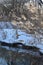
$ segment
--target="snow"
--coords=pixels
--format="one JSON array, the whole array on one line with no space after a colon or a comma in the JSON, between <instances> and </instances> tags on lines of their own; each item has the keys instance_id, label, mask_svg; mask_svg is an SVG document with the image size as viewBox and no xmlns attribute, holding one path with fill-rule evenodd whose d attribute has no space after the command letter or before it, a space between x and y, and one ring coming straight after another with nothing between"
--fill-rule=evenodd
<instances>
[{"instance_id":1,"label":"snow","mask_svg":"<svg viewBox=\"0 0 43 65\"><path fill-rule=\"evenodd\" d=\"M43 3L43 0L42 1Z\"/></svg>"},{"instance_id":2,"label":"snow","mask_svg":"<svg viewBox=\"0 0 43 65\"><path fill-rule=\"evenodd\" d=\"M41 49L43 49L43 44L37 44L37 47Z\"/></svg>"},{"instance_id":3,"label":"snow","mask_svg":"<svg viewBox=\"0 0 43 65\"><path fill-rule=\"evenodd\" d=\"M34 37L33 38L31 34L27 34L24 32L18 29L18 31L17 31L19 36L18 37L17 39L16 36L16 30L14 29L3 29L1 30L0 31L0 41L4 41L8 43L12 43L16 42L23 41L23 43L27 44L26 45L34 43L35 38ZM37 41L36 40L36 42L37 42Z\"/></svg>"},{"instance_id":4,"label":"snow","mask_svg":"<svg viewBox=\"0 0 43 65\"><path fill-rule=\"evenodd\" d=\"M15 40L15 30L11 29L4 29L0 31L0 41L4 41L10 43L14 42Z\"/></svg>"},{"instance_id":5,"label":"snow","mask_svg":"<svg viewBox=\"0 0 43 65\"><path fill-rule=\"evenodd\" d=\"M38 44L35 46L39 48L41 53L43 53L43 44Z\"/></svg>"},{"instance_id":6,"label":"snow","mask_svg":"<svg viewBox=\"0 0 43 65\"><path fill-rule=\"evenodd\" d=\"M43 49L43 41L42 39L42 41L39 41L40 38L42 38L43 39L43 37L42 35L38 36L41 37L38 39L37 36L36 38L34 34L28 34L25 32L19 29L17 29L19 30L13 28L14 26L9 22L0 22L0 41L5 41L3 42L11 43L11 44L15 42L21 42L26 45L31 46L35 46L41 49L40 50L42 53ZM18 38L16 38L16 30L17 30L18 36ZM7 49L9 49L8 46Z\"/></svg>"},{"instance_id":7,"label":"snow","mask_svg":"<svg viewBox=\"0 0 43 65\"><path fill-rule=\"evenodd\" d=\"M19 35L18 38L16 38L16 30L15 29L2 29L2 30L0 30L0 41L4 41L8 43L21 42L24 44L29 46L30 45L30 46L35 46L41 49L40 50L41 52L43 52L42 48L43 49L43 44L41 44L41 42L39 43L39 42L37 38L35 38L33 35L30 34L28 34L18 29L18 35ZM5 48L9 49L8 47ZM11 48L10 49L11 49Z\"/></svg>"}]
</instances>

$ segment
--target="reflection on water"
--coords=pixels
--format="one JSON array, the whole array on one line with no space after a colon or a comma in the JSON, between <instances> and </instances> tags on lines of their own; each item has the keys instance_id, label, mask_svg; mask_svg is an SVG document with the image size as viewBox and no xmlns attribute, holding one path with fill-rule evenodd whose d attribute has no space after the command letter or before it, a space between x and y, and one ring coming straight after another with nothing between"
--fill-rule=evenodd
<instances>
[{"instance_id":1,"label":"reflection on water","mask_svg":"<svg viewBox=\"0 0 43 65\"><path fill-rule=\"evenodd\" d=\"M5 59L1 57L0 58L0 65L8 65Z\"/></svg>"},{"instance_id":2,"label":"reflection on water","mask_svg":"<svg viewBox=\"0 0 43 65\"><path fill-rule=\"evenodd\" d=\"M1 60L1 58L4 58L6 61L4 61L5 62L7 61L7 64L9 64L9 65L27 65L28 62L28 65L30 65L30 60L29 59L30 57L28 56L28 54L25 53L25 54L24 53L19 53L17 51L16 52L10 51L3 48L2 47L0 51L1 53L0 53L0 60ZM6 63L4 65L6 65ZM4 55L3 55L4 54ZM2 60L3 61L3 60ZM2 62L3 63L3 62ZM3 65L3 64L2 64Z\"/></svg>"},{"instance_id":3,"label":"reflection on water","mask_svg":"<svg viewBox=\"0 0 43 65\"><path fill-rule=\"evenodd\" d=\"M28 50L27 52L26 50L19 52L19 49L16 49L16 51L8 50L6 48L2 48L1 46L0 51L1 53L0 53L0 63L3 63L4 62L5 64L1 64L1 65L31 65L31 64L33 65L34 64L34 65L43 65L43 57L41 58L41 57L40 58L38 52L33 52L33 51L30 51ZM2 59L2 62L1 62L1 58L4 58ZM38 54L38 56L36 54ZM36 55L36 56L35 55ZM40 62L39 62L40 61Z\"/></svg>"}]
</instances>

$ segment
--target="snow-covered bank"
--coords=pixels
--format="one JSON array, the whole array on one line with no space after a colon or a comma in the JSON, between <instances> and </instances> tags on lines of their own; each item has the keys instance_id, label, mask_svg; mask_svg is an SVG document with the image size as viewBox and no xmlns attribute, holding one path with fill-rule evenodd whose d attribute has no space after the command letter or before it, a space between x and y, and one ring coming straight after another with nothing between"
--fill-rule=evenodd
<instances>
[{"instance_id":1,"label":"snow-covered bank","mask_svg":"<svg viewBox=\"0 0 43 65\"><path fill-rule=\"evenodd\" d=\"M43 41L40 40L41 37L43 40L43 36L41 34L38 38L38 34L36 37L34 34L26 34L28 33L21 31L23 30L18 29L18 30L13 28L14 26L9 22L0 22L0 41L3 41L8 43L21 42L26 45L31 46L35 46L41 49L40 50L42 53L43 51ZM7 25L7 26L6 27L6 25Z\"/></svg>"},{"instance_id":2,"label":"snow-covered bank","mask_svg":"<svg viewBox=\"0 0 43 65\"><path fill-rule=\"evenodd\" d=\"M42 42L38 42L40 41L36 38L35 37L34 35L30 34L28 34L18 29L17 31L18 33L18 38L16 38L16 29L1 29L0 32L0 41L3 41L8 43L21 42L24 44L30 46L28 45L33 46L35 46L41 49L40 50L42 53L43 45L43 44L40 43L43 43L43 40Z\"/></svg>"},{"instance_id":3,"label":"snow-covered bank","mask_svg":"<svg viewBox=\"0 0 43 65\"><path fill-rule=\"evenodd\" d=\"M0 31L0 41L4 41L9 43L18 42L22 42L27 45L33 45L33 43L36 44L34 43L38 43L38 39L33 36L34 35L28 34L18 29L17 31L18 35L18 38L16 38L16 29L3 29L1 30Z\"/></svg>"}]
</instances>

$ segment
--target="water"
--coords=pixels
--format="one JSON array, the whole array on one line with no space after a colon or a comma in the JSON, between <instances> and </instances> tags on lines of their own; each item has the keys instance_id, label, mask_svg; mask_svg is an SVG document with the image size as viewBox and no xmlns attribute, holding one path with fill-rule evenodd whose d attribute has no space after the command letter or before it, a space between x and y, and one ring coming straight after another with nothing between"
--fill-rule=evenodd
<instances>
[{"instance_id":1,"label":"water","mask_svg":"<svg viewBox=\"0 0 43 65\"><path fill-rule=\"evenodd\" d=\"M1 57L0 58L0 65L8 65L5 59Z\"/></svg>"}]
</instances>

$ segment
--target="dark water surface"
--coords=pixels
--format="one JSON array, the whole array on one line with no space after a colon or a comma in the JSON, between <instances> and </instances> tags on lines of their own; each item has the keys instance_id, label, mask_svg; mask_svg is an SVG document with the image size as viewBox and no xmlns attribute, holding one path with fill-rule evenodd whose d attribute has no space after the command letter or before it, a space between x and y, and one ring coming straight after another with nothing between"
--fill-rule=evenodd
<instances>
[{"instance_id":1,"label":"dark water surface","mask_svg":"<svg viewBox=\"0 0 43 65\"><path fill-rule=\"evenodd\" d=\"M32 65L30 64L35 65L43 65L43 56L40 56L39 52L32 51L28 50L15 48L12 50L12 48L8 50L6 48L0 47L0 65ZM15 50L14 51L14 49L15 49Z\"/></svg>"}]
</instances>

